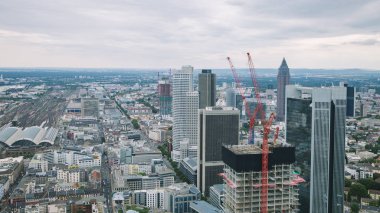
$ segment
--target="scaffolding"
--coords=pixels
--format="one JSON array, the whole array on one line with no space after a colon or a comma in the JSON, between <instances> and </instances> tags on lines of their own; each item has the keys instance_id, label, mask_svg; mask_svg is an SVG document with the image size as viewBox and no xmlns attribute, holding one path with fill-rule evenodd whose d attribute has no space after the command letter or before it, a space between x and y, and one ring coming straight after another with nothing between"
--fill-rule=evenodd
<instances>
[{"instance_id":1,"label":"scaffolding","mask_svg":"<svg viewBox=\"0 0 380 213\"><path fill-rule=\"evenodd\" d=\"M254 172L237 172L227 165L224 166L224 173L219 174L224 179L225 187L225 201L224 206L226 212L234 212L238 213L249 212L261 212L261 189L262 185L261 181L262 175L262 171ZM288 164L284 164L280 165L274 165L272 169L268 171L268 197L267 202L268 212L297 212L299 204L298 195L298 189L297 184L304 181L302 178L297 175L293 174L293 166Z\"/></svg>"}]
</instances>

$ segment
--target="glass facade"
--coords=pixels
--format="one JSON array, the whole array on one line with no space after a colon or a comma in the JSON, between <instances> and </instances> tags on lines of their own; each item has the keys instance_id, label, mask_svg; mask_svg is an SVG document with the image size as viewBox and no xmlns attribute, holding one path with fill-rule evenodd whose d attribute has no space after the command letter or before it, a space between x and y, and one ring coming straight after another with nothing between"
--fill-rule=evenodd
<instances>
[{"instance_id":1,"label":"glass facade","mask_svg":"<svg viewBox=\"0 0 380 213\"><path fill-rule=\"evenodd\" d=\"M330 137L330 102L316 102L314 112L314 135L313 154L314 156L312 176L313 181L312 184L316 187L312 187L312 191L311 196L314 198L322 198L320 199L311 199L313 210L318 208L321 213L327 212L328 199L329 183L329 159Z\"/></svg>"},{"instance_id":2,"label":"glass facade","mask_svg":"<svg viewBox=\"0 0 380 213\"><path fill-rule=\"evenodd\" d=\"M320 212L322 213L343 212L344 169L345 141L345 126L347 97L346 88L342 87L328 88L310 88L295 86L292 85L287 87L286 126L286 141L296 147L296 159L295 168L306 181L305 183L299 185L300 191L300 212Z\"/></svg>"},{"instance_id":3,"label":"glass facade","mask_svg":"<svg viewBox=\"0 0 380 213\"><path fill-rule=\"evenodd\" d=\"M199 109L203 109L207 106L215 106L216 98L216 75L212 73L211 74L211 70L203 70L201 71L203 72L198 75L199 86L198 84L199 96Z\"/></svg>"},{"instance_id":4,"label":"glass facade","mask_svg":"<svg viewBox=\"0 0 380 213\"><path fill-rule=\"evenodd\" d=\"M355 87L347 87L347 97L346 112L346 116L353 117L355 116Z\"/></svg>"},{"instance_id":5,"label":"glass facade","mask_svg":"<svg viewBox=\"0 0 380 213\"><path fill-rule=\"evenodd\" d=\"M343 212L344 169L345 153L345 131L346 109L346 88L342 87L334 88L321 88L313 90L313 109L312 113L313 117L312 130L312 160L311 175L310 212L332 213L337 212Z\"/></svg>"},{"instance_id":6,"label":"glass facade","mask_svg":"<svg viewBox=\"0 0 380 213\"><path fill-rule=\"evenodd\" d=\"M204 170L205 176L205 184L206 188L205 193L206 196L209 196L209 188L214 185L223 183L223 181L222 177L218 176L218 174L223 172L223 165L219 165L221 166L205 166L205 172Z\"/></svg>"},{"instance_id":7,"label":"glass facade","mask_svg":"<svg viewBox=\"0 0 380 213\"><path fill-rule=\"evenodd\" d=\"M237 137L239 130L239 116L235 114L236 115L206 115L205 126L206 130L204 133L206 138L205 139L206 144L205 149L205 161L218 161L222 160L221 151L222 153L222 145L231 145L238 144L238 137ZM235 123L237 125L231 125Z\"/></svg>"},{"instance_id":8,"label":"glass facade","mask_svg":"<svg viewBox=\"0 0 380 213\"><path fill-rule=\"evenodd\" d=\"M286 119L286 138L287 142L296 147L296 161L295 166L298 171L305 180L308 181L310 180L311 151L311 124L312 116L311 99L303 99L287 98Z\"/></svg>"},{"instance_id":9,"label":"glass facade","mask_svg":"<svg viewBox=\"0 0 380 213\"><path fill-rule=\"evenodd\" d=\"M334 104L335 107L333 112L334 120L334 143L330 146L333 146L333 155L330 162L332 161L332 172L331 170L332 177L332 181L333 187L329 187L332 192L330 193L332 198L332 204L329 212L343 212L344 198L343 194L344 192L344 174L345 152L345 130L346 108L346 100L336 100Z\"/></svg>"},{"instance_id":10,"label":"glass facade","mask_svg":"<svg viewBox=\"0 0 380 213\"><path fill-rule=\"evenodd\" d=\"M239 111L235 108L232 110L214 107L216 108L199 110L200 121L199 132L200 133L198 146L200 155L198 157L198 176L197 185L201 191L207 197L209 193L209 188L213 185L223 183L222 178L217 175L223 172L222 151L222 145L236 145L239 141Z\"/></svg>"}]
</instances>

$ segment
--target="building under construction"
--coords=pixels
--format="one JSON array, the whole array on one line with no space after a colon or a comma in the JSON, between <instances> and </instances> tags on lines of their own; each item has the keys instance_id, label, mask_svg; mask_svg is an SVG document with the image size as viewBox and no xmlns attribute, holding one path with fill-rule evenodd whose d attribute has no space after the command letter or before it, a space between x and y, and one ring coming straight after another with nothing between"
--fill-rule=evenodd
<instances>
[{"instance_id":1,"label":"building under construction","mask_svg":"<svg viewBox=\"0 0 380 213\"><path fill-rule=\"evenodd\" d=\"M172 105L171 86L170 81L168 77L162 77L161 80L158 81L158 92L160 108L160 115L171 115L172 111Z\"/></svg>"},{"instance_id":2,"label":"building under construction","mask_svg":"<svg viewBox=\"0 0 380 213\"><path fill-rule=\"evenodd\" d=\"M231 146L222 146L222 159L225 164L224 169L224 173L221 174L224 180L224 188L225 194L224 209L226 213L260 212L261 208L262 168L262 149L255 145L235 145ZM268 184L267 207L267 212L298 212L298 183L303 182L303 179L299 177L297 173L295 173L292 165L295 161L295 148L277 145L269 148L268 159Z\"/></svg>"}]
</instances>

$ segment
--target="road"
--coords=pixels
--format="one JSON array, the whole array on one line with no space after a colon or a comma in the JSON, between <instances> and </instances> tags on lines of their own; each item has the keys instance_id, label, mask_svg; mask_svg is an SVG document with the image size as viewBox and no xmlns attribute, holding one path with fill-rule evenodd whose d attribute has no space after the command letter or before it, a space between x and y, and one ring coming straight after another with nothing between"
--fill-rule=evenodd
<instances>
[{"instance_id":1,"label":"road","mask_svg":"<svg viewBox=\"0 0 380 213\"><path fill-rule=\"evenodd\" d=\"M104 153L102 156L102 163L101 170L102 184L104 196L106 198L106 202L107 208L109 211L109 213L113 213L112 204L112 198L111 179L111 169L108 163L108 158L106 154Z\"/></svg>"}]
</instances>

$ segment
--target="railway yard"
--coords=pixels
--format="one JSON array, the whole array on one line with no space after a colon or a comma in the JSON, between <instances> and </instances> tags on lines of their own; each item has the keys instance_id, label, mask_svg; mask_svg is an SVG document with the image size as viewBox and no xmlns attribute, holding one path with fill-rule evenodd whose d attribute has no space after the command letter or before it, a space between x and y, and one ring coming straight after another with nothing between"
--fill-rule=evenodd
<instances>
[{"instance_id":1,"label":"railway yard","mask_svg":"<svg viewBox=\"0 0 380 213\"><path fill-rule=\"evenodd\" d=\"M63 115L67 102L66 98L74 91L70 89L67 90L60 90L58 91L54 90L48 91L37 99L25 100L20 100L6 111L0 120L0 126L15 120L17 121L20 127L35 126L33 125L40 126L44 121L47 126L57 127L60 116Z\"/></svg>"}]
</instances>

